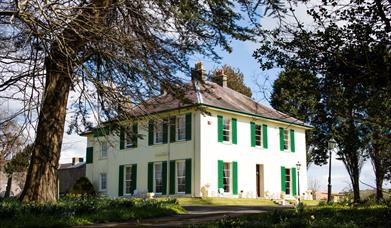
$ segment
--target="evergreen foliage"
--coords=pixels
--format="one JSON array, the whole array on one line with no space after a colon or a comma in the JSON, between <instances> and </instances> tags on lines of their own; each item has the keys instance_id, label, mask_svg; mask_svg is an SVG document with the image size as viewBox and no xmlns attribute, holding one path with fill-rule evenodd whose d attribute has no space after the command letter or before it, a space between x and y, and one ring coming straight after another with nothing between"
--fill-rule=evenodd
<instances>
[{"instance_id":1,"label":"evergreen foliage","mask_svg":"<svg viewBox=\"0 0 391 228\"><path fill-rule=\"evenodd\" d=\"M252 92L250 88L244 84L244 76L242 72L238 69L236 69L231 66L225 64L221 69L217 69L212 72L210 78L210 80L216 83L220 83L220 76L216 75L219 70L223 70L225 75L227 76L227 86L232 89L240 93L249 97L253 96L252 95Z\"/></svg>"}]
</instances>

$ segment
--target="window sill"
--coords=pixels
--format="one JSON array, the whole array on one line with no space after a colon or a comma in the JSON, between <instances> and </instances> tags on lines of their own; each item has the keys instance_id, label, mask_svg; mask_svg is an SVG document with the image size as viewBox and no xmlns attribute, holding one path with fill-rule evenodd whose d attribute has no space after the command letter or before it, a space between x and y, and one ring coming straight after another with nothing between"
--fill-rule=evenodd
<instances>
[{"instance_id":1,"label":"window sill","mask_svg":"<svg viewBox=\"0 0 391 228\"><path fill-rule=\"evenodd\" d=\"M99 160L107 160L109 158L107 157L100 157Z\"/></svg>"}]
</instances>

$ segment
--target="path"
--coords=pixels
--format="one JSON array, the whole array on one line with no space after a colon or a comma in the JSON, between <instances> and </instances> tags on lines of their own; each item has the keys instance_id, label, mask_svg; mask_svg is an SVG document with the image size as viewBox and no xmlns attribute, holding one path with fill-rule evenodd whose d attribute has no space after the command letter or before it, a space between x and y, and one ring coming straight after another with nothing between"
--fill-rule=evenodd
<instances>
[{"instance_id":1,"label":"path","mask_svg":"<svg viewBox=\"0 0 391 228\"><path fill-rule=\"evenodd\" d=\"M116 222L97 224L87 226L89 227L183 227L189 225L209 222L224 218L225 217L236 217L261 213L277 209L282 209L288 207L276 206L208 206L197 206L193 205L191 206L182 206L187 210L187 214L156 218L152 219L144 219L138 223L134 221L122 222Z\"/></svg>"}]
</instances>

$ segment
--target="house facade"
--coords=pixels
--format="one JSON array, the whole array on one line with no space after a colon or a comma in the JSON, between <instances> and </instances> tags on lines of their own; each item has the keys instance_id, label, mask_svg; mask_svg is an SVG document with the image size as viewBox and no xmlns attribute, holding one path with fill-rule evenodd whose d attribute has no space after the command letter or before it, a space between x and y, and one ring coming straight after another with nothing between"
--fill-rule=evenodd
<instances>
[{"instance_id":1,"label":"house facade","mask_svg":"<svg viewBox=\"0 0 391 228\"><path fill-rule=\"evenodd\" d=\"M305 133L310 127L295 119L273 109L260 104L226 86L226 77L221 72L222 84L203 81L202 68L195 69L199 76L193 78L193 82L186 96L194 103L185 105L165 93L155 102L159 104L150 109L150 115L120 122L121 129L118 133L103 129L84 133L87 138L86 174L98 191L111 197L116 197L138 195L152 192L156 195L185 196L235 197L254 198L259 197L280 198L282 193L288 197L293 197L307 190L307 169L303 168L298 172L295 165L299 162L304 168L306 163L306 152Z\"/></svg>"}]
</instances>

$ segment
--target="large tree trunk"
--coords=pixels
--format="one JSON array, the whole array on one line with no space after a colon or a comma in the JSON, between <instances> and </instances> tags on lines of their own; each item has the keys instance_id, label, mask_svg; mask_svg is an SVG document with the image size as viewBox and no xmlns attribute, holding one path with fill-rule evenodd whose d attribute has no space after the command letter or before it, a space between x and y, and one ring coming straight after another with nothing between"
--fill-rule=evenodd
<instances>
[{"instance_id":1,"label":"large tree trunk","mask_svg":"<svg viewBox=\"0 0 391 228\"><path fill-rule=\"evenodd\" d=\"M63 136L67 103L71 82L71 77L63 70L59 70L64 68L58 66L59 61L46 60L46 83L39 118L36 137L32 153L30 165L28 171L24 188L20 199L25 202L33 201L40 202L55 202L58 196L57 185L57 168L58 168ZM61 60L64 62L67 60Z\"/></svg>"},{"instance_id":2,"label":"large tree trunk","mask_svg":"<svg viewBox=\"0 0 391 228\"><path fill-rule=\"evenodd\" d=\"M5 198L9 198L10 196L11 189L12 185L12 174L9 174L7 181L7 185L6 190L4 197Z\"/></svg>"},{"instance_id":3,"label":"large tree trunk","mask_svg":"<svg viewBox=\"0 0 391 228\"><path fill-rule=\"evenodd\" d=\"M360 196L359 178L359 172L357 168L357 173L354 173L352 177L351 176L353 191L353 202L355 203L359 203L361 199Z\"/></svg>"},{"instance_id":4,"label":"large tree trunk","mask_svg":"<svg viewBox=\"0 0 391 228\"><path fill-rule=\"evenodd\" d=\"M385 159L381 155L382 152L376 142L377 142L378 138L378 134L375 133L374 135L373 150L371 156L373 166L375 174L376 182L376 201L379 202L383 200L383 191L382 187L385 174L385 172L381 159Z\"/></svg>"},{"instance_id":5,"label":"large tree trunk","mask_svg":"<svg viewBox=\"0 0 391 228\"><path fill-rule=\"evenodd\" d=\"M375 169L376 183L376 200L377 202L381 202L384 198L383 197L383 189L382 189L384 177L384 173L382 171L381 173L376 171Z\"/></svg>"},{"instance_id":6,"label":"large tree trunk","mask_svg":"<svg viewBox=\"0 0 391 228\"><path fill-rule=\"evenodd\" d=\"M94 30L88 28L97 28L105 22L106 17L110 11L110 7L114 0L92 0L68 25L61 34L62 39L51 46L51 50L46 60L46 82L39 118L34 146L24 188L20 199L26 202L30 201L41 202L56 202L58 194L57 175L62 142L68 97L72 80L71 76L75 67L81 63L76 60L77 55L84 47L86 43L96 35Z\"/></svg>"}]
</instances>

